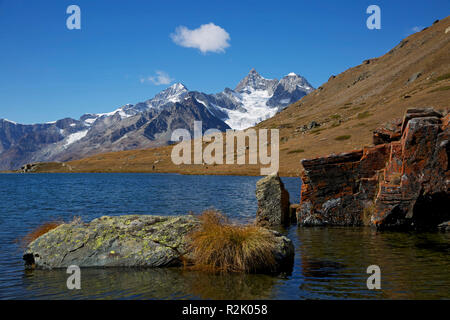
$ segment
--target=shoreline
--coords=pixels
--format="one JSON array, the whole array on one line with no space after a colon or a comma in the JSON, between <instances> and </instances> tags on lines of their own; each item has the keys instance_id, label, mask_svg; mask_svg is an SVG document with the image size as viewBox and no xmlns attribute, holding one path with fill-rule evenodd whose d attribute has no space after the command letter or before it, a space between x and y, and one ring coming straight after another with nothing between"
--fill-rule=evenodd
<instances>
[{"instance_id":1,"label":"shoreline","mask_svg":"<svg viewBox=\"0 0 450 320\"><path fill-rule=\"evenodd\" d=\"M263 175L251 174L240 174L218 173L192 173L165 171L160 171L156 172L152 171L97 171L92 171L58 172L45 171L33 172L27 172L27 173L16 171L0 171L0 174L174 174L184 176L225 176L248 177L264 177ZM292 175L284 175L280 174L279 176L282 178L300 178L300 176Z\"/></svg>"},{"instance_id":2,"label":"shoreline","mask_svg":"<svg viewBox=\"0 0 450 320\"><path fill-rule=\"evenodd\" d=\"M167 161L166 164L159 167L153 167L152 164L139 164L140 168L134 169L130 166L125 168L115 165L104 167L106 169L100 169L98 164L87 162L83 159L69 162L49 162L26 164L22 169L2 171L0 173L158 173L188 175L234 176L249 176L262 177L259 165L239 165L235 164L231 165L184 165L176 166ZM279 174L282 177L300 177L300 172L293 172L280 167ZM301 168L299 162L298 168Z\"/></svg>"}]
</instances>

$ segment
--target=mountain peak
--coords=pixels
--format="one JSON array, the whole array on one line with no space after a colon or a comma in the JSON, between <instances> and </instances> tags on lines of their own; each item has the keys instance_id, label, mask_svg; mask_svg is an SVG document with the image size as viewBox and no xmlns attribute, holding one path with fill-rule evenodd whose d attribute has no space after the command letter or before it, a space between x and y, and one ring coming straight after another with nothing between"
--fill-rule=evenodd
<instances>
[{"instance_id":1,"label":"mountain peak","mask_svg":"<svg viewBox=\"0 0 450 320\"><path fill-rule=\"evenodd\" d=\"M243 78L238 84L235 89L235 91L240 92L246 92L254 90L269 90L276 84L274 83L279 81L275 79L274 80L266 79L259 74L253 67L248 74L248 75Z\"/></svg>"},{"instance_id":2,"label":"mountain peak","mask_svg":"<svg viewBox=\"0 0 450 320\"><path fill-rule=\"evenodd\" d=\"M176 83L155 95L156 96L152 99L148 101L153 107L158 107L168 102L178 102L188 93L188 89L181 83Z\"/></svg>"},{"instance_id":3,"label":"mountain peak","mask_svg":"<svg viewBox=\"0 0 450 320\"><path fill-rule=\"evenodd\" d=\"M178 91L186 90L187 92L187 87L183 84L179 82L175 83L165 90L170 89L172 89Z\"/></svg>"}]
</instances>

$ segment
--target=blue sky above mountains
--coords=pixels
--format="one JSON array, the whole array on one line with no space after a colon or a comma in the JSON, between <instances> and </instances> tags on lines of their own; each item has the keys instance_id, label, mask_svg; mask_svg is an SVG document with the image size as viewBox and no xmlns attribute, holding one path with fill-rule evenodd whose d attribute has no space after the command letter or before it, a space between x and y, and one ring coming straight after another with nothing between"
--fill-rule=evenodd
<instances>
[{"instance_id":1,"label":"blue sky above mountains","mask_svg":"<svg viewBox=\"0 0 450 320\"><path fill-rule=\"evenodd\" d=\"M109 112L122 105L146 100L172 83L181 82L190 89L210 93L222 91L226 87L234 87L253 67L265 78L280 78L292 71L303 76L315 87L319 86L333 74L337 74L369 58L382 55L406 36L432 24L435 19L443 19L450 11L450 1L316 1L214 1L148 1L58 0L48 1L0 0L0 117L23 123L34 123L51 121L65 117L77 118L85 113ZM71 3L81 7L81 30L67 30L66 25L66 9ZM381 9L381 30L369 30L366 26L366 7L376 3Z\"/></svg>"}]
</instances>

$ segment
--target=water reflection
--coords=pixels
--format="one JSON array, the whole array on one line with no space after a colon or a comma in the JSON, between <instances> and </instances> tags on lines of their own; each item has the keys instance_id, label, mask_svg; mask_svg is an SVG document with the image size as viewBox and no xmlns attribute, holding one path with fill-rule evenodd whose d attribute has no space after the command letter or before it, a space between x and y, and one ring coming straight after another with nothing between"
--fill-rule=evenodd
<instances>
[{"instance_id":1,"label":"water reflection","mask_svg":"<svg viewBox=\"0 0 450 320\"><path fill-rule=\"evenodd\" d=\"M425 233L421 234L390 232L378 232L369 228L301 228L295 231L298 238L299 270L300 276L303 280L299 287L301 291L318 293L319 297L354 298L413 299L449 298L450 286L450 260L449 251L450 235L441 233ZM367 267L374 264L381 268L382 290L367 290L366 281L369 276L366 272Z\"/></svg>"},{"instance_id":2,"label":"water reflection","mask_svg":"<svg viewBox=\"0 0 450 320\"><path fill-rule=\"evenodd\" d=\"M26 290L33 294L22 298L59 299L79 299L83 298L98 299L238 299L269 299L274 298L272 294L274 284L279 280L275 277L260 275L244 275L240 274L226 275L210 274L173 268L163 269L125 269L121 268L107 269L100 269L86 268L81 270L81 290L68 290L66 286L67 276L64 270L54 270L50 271L42 270L25 271L23 280Z\"/></svg>"}]
</instances>

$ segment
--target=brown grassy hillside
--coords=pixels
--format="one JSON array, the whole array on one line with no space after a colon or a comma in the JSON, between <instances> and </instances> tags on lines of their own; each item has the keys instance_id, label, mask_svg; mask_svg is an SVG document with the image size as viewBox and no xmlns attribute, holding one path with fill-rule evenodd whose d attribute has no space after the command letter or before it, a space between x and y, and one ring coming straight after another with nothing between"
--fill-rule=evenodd
<instances>
[{"instance_id":1,"label":"brown grassy hillside","mask_svg":"<svg viewBox=\"0 0 450 320\"><path fill-rule=\"evenodd\" d=\"M372 144L372 132L375 128L392 119L401 117L407 108L430 106L443 111L448 110L450 97L450 16L424 30L410 36L383 56L367 60L361 64L333 77L315 91L287 108L272 118L257 125L256 128L280 128L280 174L284 176L297 176L301 169L299 161L303 158L309 158L348 151ZM172 146L152 149L119 152L97 155L85 159L69 162L63 166L57 163L40 165L37 172L176 172L190 174L218 174L259 175L259 166L239 165L190 165L176 166L172 164L170 157ZM313 122L319 123L319 127L304 130L303 126Z\"/></svg>"}]
</instances>

